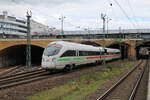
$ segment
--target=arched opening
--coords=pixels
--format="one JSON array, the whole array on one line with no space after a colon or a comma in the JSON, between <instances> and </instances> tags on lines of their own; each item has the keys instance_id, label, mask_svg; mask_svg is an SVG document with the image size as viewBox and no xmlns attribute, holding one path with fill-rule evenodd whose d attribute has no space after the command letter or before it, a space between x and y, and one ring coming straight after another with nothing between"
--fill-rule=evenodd
<instances>
[{"instance_id":1,"label":"arched opening","mask_svg":"<svg viewBox=\"0 0 150 100\"><path fill-rule=\"evenodd\" d=\"M26 45L17 45L13 46L6 48L1 51L0 52L0 66L10 66L25 65L26 63ZM39 46L31 45L31 62L32 66L36 66L41 64L42 54L43 54L44 48L40 47Z\"/></svg>"},{"instance_id":2,"label":"arched opening","mask_svg":"<svg viewBox=\"0 0 150 100\"><path fill-rule=\"evenodd\" d=\"M81 44L90 45L98 47L102 45L99 44L94 42L88 41L83 41L85 42L81 42Z\"/></svg>"},{"instance_id":3,"label":"arched opening","mask_svg":"<svg viewBox=\"0 0 150 100\"><path fill-rule=\"evenodd\" d=\"M117 42L113 43L106 47L110 48L119 49L121 50L121 58L124 59L128 58L128 50L130 46L130 45L127 44L123 42Z\"/></svg>"},{"instance_id":4,"label":"arched opening","mask_svg":"<svg viewBox=\"0 0 150 100\"><path fill-rule=\"evenodd\" d=\"M137 59L145 59L149 58L150 54L149 50L150 52L150 41L145 41L147 42L144 42L140 44L137 46L136 47L136 55Z\"/></svg>"}]
</instances>

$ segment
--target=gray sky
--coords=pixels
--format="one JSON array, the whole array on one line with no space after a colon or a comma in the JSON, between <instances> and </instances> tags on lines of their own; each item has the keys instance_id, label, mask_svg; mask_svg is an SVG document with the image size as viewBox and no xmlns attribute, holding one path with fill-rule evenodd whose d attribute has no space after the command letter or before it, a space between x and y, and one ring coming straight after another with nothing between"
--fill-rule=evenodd
<instances>
[{"instance_id":1,"label":"gray sky","mask_svg":"<svg viewBox=\"0 0 150 100\"><path fill-rule=\"evenodd\" d=\"M16 17L20 17L25 18L26 16L26 11L31 9L32 13L32 19L33 19L46 25L55 27L60 30L60 20L57 19L62 15L66 16L64 23L64 29L67 30L81 30L85 28L91 28L93 29L98 28L102 28L102 21L100 15L100 13L106 13L107 16L113 20L109 20L109 29L118 29L120 26L122 29L133 28L149 28L150 26L150 12L149 14L150 8L150 1L148 0L0 0L0 4L1 4L0 8L0 12L4 11L2 10L7 10L10 16L11 15L12 15ZM118 5L115 1L117 1L119 4L123 9L128 17L129 18L127 18ZM80 26L80 29L76 27ZM113 5L111 7L110 3L111 4Z\"/></svg>"}]
</instances>

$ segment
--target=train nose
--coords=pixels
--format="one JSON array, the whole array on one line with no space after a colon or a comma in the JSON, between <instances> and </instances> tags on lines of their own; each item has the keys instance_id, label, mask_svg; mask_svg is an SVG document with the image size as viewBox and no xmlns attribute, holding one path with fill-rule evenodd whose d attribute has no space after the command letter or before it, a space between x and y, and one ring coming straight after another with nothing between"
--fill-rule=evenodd
<instances>
[{"instance_id":1,"label":"train nose","mask_svg":"<svg viewBox=\"0 0 150 100\"><path fill-rule=\"evenodd\" d=\"M42 61L42 68L49 69L55 69L55 62L54 64L50 58L43 58Z\"/></svg>"}]
</instances>

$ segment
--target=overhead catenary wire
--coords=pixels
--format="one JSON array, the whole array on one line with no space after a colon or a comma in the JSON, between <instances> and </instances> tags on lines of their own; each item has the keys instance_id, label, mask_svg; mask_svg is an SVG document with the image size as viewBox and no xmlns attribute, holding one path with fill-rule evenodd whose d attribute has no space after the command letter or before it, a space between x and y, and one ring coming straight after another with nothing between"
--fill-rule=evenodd
<instances>
[{"instance_id":1,"label":"overhead catenary wire","mask_svg":"<svg viewBox=\"0 0 150 100\"><path fill-rule=\"evenodd\" d=\"M68 21L63 22L66 23L66 24L71 26L75 28L84 29L82 30L88 29L95 29L91 27L89 28L89 26L76 25Z\"/></svg>"},{"instance_id":2,"label":"overhead catenary wire","mask_svg":"<svg viewBox=\"0 0 150 100\"><path fill-rule=\"evenodd\" d=\"M136 30L137 28L137 27L133 22L126 12L123 8L119 3L117 0L113 0L119 7L128 20Z\"/></svg>"},{"instance_id":3,"label":"overhead catenary wire","mask_svg":"<svg viewBox=\"0 0 150 100\"><path fill-rule=\"evenodd\" d=\"M138 27L139 28L140 28L140 24L139 26L137 19L136 21L136 17L132 6L130 2L130 0L127 0L129 7L131 11L132 15L134 18L135 19L133 19L136 24Z\"/></svg>"}]
</instances>

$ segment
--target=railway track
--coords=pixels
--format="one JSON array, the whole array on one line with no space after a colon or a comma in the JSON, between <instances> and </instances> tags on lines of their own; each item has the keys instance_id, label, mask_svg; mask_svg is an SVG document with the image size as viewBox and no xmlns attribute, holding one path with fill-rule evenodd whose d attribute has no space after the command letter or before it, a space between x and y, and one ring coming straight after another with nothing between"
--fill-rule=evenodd
<instances>
[{"instance_id":1,"label":"railway track","mask_svg":"<svg viewBox=\"0 0 150 100\"><path fill-rule=\"evenodd\" d=\"M137 81L130 95L129 100L134 100L135 95L138 90L138 88L142 79L143 76L146 68L148 66L148 62L147 60L146 65L140 75L140 76Z\"/></svg>"},{"instance_id":2,"label":"railway track","mask_svg":"<svg viewBox=\"0 0 150 100\"><path fill-rule=\"evenodd\" d=\"M49 77L49 75L50 73L43 70L33 70L35 71L31 71L17 74L7 76L3 77L0 77L0 89L6 89L4 88L12 87L18 85L23 84L37 80L42 79Z\"/></svg>"},{"instance_id":3,"label":"railway track","mask_svg":"<svg viewBox=\"0 0 150 100\"><path fill-rule=\"evenodd\" d=\"M16 72L20 69L20 65L19 65L17 66L16 66L12 68L10 68L2 72L0 72L0 77L2 77L8 75L9 75Z\"/></svg>"},{"instance_id":4,"label":"railway track","mask_svg":"<svg viewBox=\"0 0 150 100\"><path fill-rule=\"evenodd\" d=\"M97 100L112 100L112 99L115 99L116 100L117 99L117 100L122 100L123 99L123 100L134 100L134 97L135 97L136 92L141 81L141 80L145 71L145 69L147 67L148 64L147 63L148 63L148 61L146 61L146 64L145 64L146 66L141 69L141 68L138 67L142 66L143 63L145 63L145 61L141 61L140 63L132 68L131 71L128 72L126 75L124 75L116 84L113 85L112 87L111 87L103 94L99 98L97 98ZM130 89L132 89L132 91L130 91L128 90L128 93L125 92L124 90L121 90L122 88L120 88L121 87L121 84L126 84L124 83L126 79L127 80L129 77L131 77L132 74L134 71L137 71L138 69L138 68L143 71L140 71L141 74L139 75L139 77L135 83L133 89L131 88ZM119 88L120 88L121 91L124 91L123 93L124 93L122 97L119 97L119 93L121 94L120 92L118 92ZM125 98L123 96L125 96L124 94L128 94L129 93L129 96ZM127 87L123 87L123 89L127 88ZM118 97L114 95L118 94ZM132 87L132 86L128 86L128 87ZM114 96L112 97L112 95ZM136 80L136 79L135 79ZM129 81L129 80L128 80ZM126 81L127 82L127 81ZM133 83L132 83L133 84ZM122 85L123 86L123 85ZM120 87L119 87L120 86ZM118 89L117 88L118 88ZM127 95L126 96L127 96Z\"/></svg>"},{"instance_id":5,"label":"railway track","mask_svg":"<svg viewBox=\"0 0 150 100\"><path fill-rule=\"evenodd\" d=\"M19 75L31 73L40 71L44 71L46 70L38 69L34 69L36 70L25 71L17 73L14 73L10 75L11 74L4 75L3 74L0 78L0 80L6 78L17 76Z\"/></svg>"},{"instance_id":6,"label":"railway track","mask_svg":"<svg viewBox=\"0 0 150 100\"><path fill-rule=\"evenodd\" d=\"M28 71L20 73L9 75L2 77L0 77L0 90L5 89L11 87L18 86L16 85L21 85L27 83L28 83L39 80L43 79L48 78L56 77L64 74L70 73L70 72L57 71L55 72L49 72L42 69L38 69L36 70ZM72 72L77 71L83 70L83 69L87 67L78 67L71 71L72 74ZM90 66L89 67L90 69Z\"/></svg>"},{"instance_id":7,"label":"railway track","mask_svg":"<svg viewBox=\"0 0 150 100\"><path fill-rule=\"evenodd\" d=\"M28 71L15 74L5 76L1 77L0 78L0 91L1 89L5 89L11 87L12 87L23 84L28 83L39 80L47 78L55 77L65 74L69 73L68 72L66 73L65 71L65 73L61 71L53 72L49 72L42 69L35 69L37 70ZM71 71L71 72L83 70L85 68L91 67L91 65L87 66L89 67L85 67L81 66L83 67L78 67Z\"/></svg>"}]
</instances>

